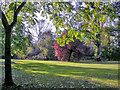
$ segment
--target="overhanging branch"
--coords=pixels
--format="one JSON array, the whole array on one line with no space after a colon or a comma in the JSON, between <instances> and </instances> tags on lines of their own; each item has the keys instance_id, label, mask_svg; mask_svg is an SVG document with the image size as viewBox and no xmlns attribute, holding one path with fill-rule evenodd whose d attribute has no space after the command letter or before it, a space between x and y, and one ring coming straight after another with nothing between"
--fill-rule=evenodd
<instances>
[{"instance_id":1,"label":"overhanging branch","mask_svg":"<svg viewBox=\"0 0 120 90\"><path fill-rule=\"evenodd\" d=\"M5 15L1 9L1 6L0 8L0 15L1 13L0 17L2 21L2 23L5 29L7 28L9 24L8 23L7 19Z\"/></svg>"},{"instance_id":2,"label":"overhanging branch","mask_svg":"<svg viewBox=\"0 0 120 90\"><path fill-rule=\"evenodd\" d=\"M18 15L20 11L26 3L27 2L22 2L22 4L15 10L14 15L13 22L11 23L11 27L12 27L16 24L17 20L17 15Z\"/></svg>"}]
</instances>

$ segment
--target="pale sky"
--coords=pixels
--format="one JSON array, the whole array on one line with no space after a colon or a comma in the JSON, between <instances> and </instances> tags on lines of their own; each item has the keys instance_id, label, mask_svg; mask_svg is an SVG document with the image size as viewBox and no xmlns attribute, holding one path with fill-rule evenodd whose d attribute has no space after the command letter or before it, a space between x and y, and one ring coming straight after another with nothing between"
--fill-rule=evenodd
<instances>
[{"instance_id":1,"label":"pale sky","mask_svg":"<svg viewBox=\"0 0 120 90\"><path fill-rule=\"evenodd\" d=\"M53 31L53 35L55 33L56 29L52 22L53 21L50 21L49 15L47 19L46 18L41 16L40 13L36 13L36 14L38 18L37 19L38 21L42 19L45 19L46 21L45 26L47 26L47 23L50 23L49 27L51 30L52 33ZM38 39L38 35L39 29L38 25L39 25L41 24L37 24L31 28L29 28L29 29L33 36L36 36L34 37L32 38L35 39L36 42ZM44 29L40 30L44 32ZM27 24L26 25L27 27Z\"/></svg>"}]
</instances>

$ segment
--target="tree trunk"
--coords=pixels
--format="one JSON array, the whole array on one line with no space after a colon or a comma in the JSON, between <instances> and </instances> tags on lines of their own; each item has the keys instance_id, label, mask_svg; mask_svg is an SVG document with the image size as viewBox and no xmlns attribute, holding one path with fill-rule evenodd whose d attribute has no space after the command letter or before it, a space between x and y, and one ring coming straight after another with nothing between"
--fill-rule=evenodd
<instances>
[{"instance_id":1,"label":"tree trunk","mask_svg":"<svg viewBox=\"0 0 120 90\"><path fill-rule=\"evenodd\" d=\"M119 19L118 22L118 45L120 48L120 14L119 12L118 19Z\"/></svg>"},{"instance_id":2,"label":"tree trunk","mask_svg":"<svg viewBox=\"0 0 120 90\"><path fill-rule=\"evenodd\" d=\"M112 32L108 32L108 53L110 53L110 47L111 49L110 40L110 33ZM110 56L108 56L108 60L110 61Z\"/></svg>"},{"instance_id":3,"label":"tree trunk","mask_svg":"<svg viewBox=\"0 0 120 90\"><path fill-rule=\"evenodd\" d=\"M5 36L5 81L4 85L6 86L10 86L15 85L13 82L12 76L11 63L11 30L12 28L10 26L6 29L8 30L4 30L6 31Z\"/></svg>"},{"instance_id":4,"label":"tree trunk","mask_svg":"<svg viewBox=\"0 0 120 90\"><path fill-rule=\"evenodd\" d=\"M99 39L99 40L97 40L97 43L96 46L97 46L97 61L101 61L101 55L100 54L101 54L101 35L100 35L100 32L96 36L97 39ZM100 28L98 27L98 29L100 29L102 31L102 28L103 28L103 22L100 22L99 19L97 19L97 23L100 25ZM99 17L98 17L99 18Z\"/></svg>"},{"instance_id":5,"label":"tree trunk","mask_svg":"<svg viewBox=\"0 0 120 90\"><path fill-rule=\"evenodd\" d=\"M99 40L99 42L97 39L97 45L96 43L97 49L97 54L98 58L97 56L97 61L101 61L100 55L101 51L101 40L99 32L96 36Z\"/></svg>"},{"instance_id":6,"label":"tree trunk","mask_svg":"<svg viewBox=\"0 0 120 90\"><path fill-rule=\"evenodd\" d=\"M72 50L70 50L70 53L68 58L68 62L70 62L70 58L72 53Z\"/></svg>"}]
</instances>

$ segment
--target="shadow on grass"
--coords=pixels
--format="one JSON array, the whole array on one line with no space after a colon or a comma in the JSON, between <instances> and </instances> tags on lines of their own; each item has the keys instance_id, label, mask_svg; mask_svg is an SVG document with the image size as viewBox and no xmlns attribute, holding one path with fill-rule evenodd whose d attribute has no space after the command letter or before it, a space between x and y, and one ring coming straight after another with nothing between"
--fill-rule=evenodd
<instances>
[{"instance_id":1,"label":"shadow on grass","mask_svg":"<svg viewBox=\"0 0 120 90\"><path fill-rule=\"evenodd\" d=\"M78 63L82 63L93 64L120 64L120 62L118 61L98 61L100 62L96 61L81 61Z\"/></svg>"},{"instance_id":2,"label":"shadow on grass","mask_svg":"<svg viewBox=\"0 0 120 90\"><path fill-rule=\"evenodd\" d=\"M77 67L69 66L65 66L59 65L61 66L57 65L51 65L40 63L28 63L26 64L15 64L16 68L18 69L20 68L24 71L28 73L32 73L36 74L34 73L39 74L39 73L43 74L41 73L56 75L60 76L73 77L78 77L82 76L87 77L92 77L100 79L106 79L113 80L118 79L118 74L117 76L118 70L114 69L94 68L90 67L92 68L82 67Z\"/></svg>"},{"instance_id":3,"label":"shadow on grass","mask_svg":"<svg viewBox=\"0 0 120 90\"><path fill-rule=\"evenodd\" d=\"M103 82L108 82L105 80L109 80L113 81L118 79L118 71L117 69L113 69L109 68L105 69L104 67L102 68L101 69L102 65L99 69L96 65L96 69L94 66L94 68L85 66L86 67L72 66L73 65L69 66L61 65L57 64L57 65L54 63L51 64L47 63L39 63L33 62L35 63L27 62L25 63L18 64L20 63L13 64L14 69L13 69L15 73L13 73L13 77L15 77L14 80L21 80L21 82L18 81L18 83L24 82L23 83L27 81L31 81L25 85L30 85L31 83L40 82L47 83L45 82L50 82L51 84L45 86L52 87L50 86L59 82L64 82L62 81L63 77L67 78L64 81L65 86L67 84L66 81L71 81L68 79L72 78L76 80L78 80L77 84L78 83L79 83L79 79L84 81L80 81L81 82L83 83L77 86L83 87L82 84L86 85L86 83L90 83L90 85L95 84L93 85L97 84L98 85L102 82L98 82L101 80ZM96 80L97 78L98 80L94 81L98 83L93 83L91 82L93 78L93 82L95 77ZM56 81L52 83L52 81L53 79L54 81L56 77ZM107 85L103 83L106 88L107 86ZM41 76L37 78L36 78L37 76ZM60 86L60 83L57 85ZM18 74L18 75L15 74L19 73ZM23 60L22 62L24 62ZM51 78L52 80L50 80ZM42 87L44 87L43 85ZM23 76L20 76L21 75ZM26 78L26 81L25 80Z\"/></svg>"}]
</instances>

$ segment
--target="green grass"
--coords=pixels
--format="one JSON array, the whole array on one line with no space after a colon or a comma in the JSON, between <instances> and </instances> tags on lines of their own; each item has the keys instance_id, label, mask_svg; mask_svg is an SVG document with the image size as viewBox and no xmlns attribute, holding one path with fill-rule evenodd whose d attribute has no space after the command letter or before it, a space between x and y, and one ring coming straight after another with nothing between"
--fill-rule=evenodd
<instances>
[{"instance_id":1,"label":"green grass","mask_svg":"<svg viewBox=\"0 0 120 90\"><path fill-rule=\"evenodd\" d=\"M33 86L36 87L40 87L55 88L59 88L68 87L73 88L71 87L78 88L83 88L87 87L88 88L109 88L113 87L114 88L118 88L118 66L119 64L115 62L105 62L83 63L62 62L60 61L48 61L30 60L11 60L16 64L12 64L14 82L19 85L23 85L25 87Z\"/></svg>"}]
</instances>

